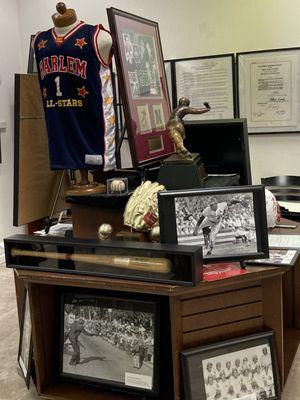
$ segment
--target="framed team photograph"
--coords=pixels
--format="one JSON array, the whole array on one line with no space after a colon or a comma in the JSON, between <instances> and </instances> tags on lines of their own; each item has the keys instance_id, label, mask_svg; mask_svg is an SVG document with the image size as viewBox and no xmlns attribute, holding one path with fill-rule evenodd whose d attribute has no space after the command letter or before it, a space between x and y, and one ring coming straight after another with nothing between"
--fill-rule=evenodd
<instances>
[{"instance_id":1,"label":"framed team photograph","mask_svg":"<svg viewBox=\"0 0 300 400\"><path fill-rule=\"evenodd\" d=\"M225 400L229 399L254 400L275 400L280 399L280 385L274 337L274 332L268 331L213 344L186 350L181 353L181 358L185 397L186 400L201 400L220 399Z\"/></svg>"},{"instance_id":2,"label":"framed team photograph","mask_svg":"<svg viewBox=\"0 0 300 400\"><path fill-rule=\"evenodd\" d=\"M239 261L251 259L268 257L268 235L266 217L265 194L263 185L255 186L241 186L221 188L163 191L158 194L160 233L162 243L174 243L186 245L200 245L203 249L203 257L206 262L229 261Z\"/></svg>"},{"instance_id":3,"label":"framed team photograph","mask_svg":"<svg viewBox=\"0 0 300 400\"><path fill-rule=\"evenodd\" d=\"M107 297L89 293L81 293L67 292L62 294L61 342L60 355L60 378L76 380L85 383L96 384L118 390L141 393L154 394L158 393L158 307L156 302L135 300L125 298Z\"/></svg>"},{"instance_id":4,"label":"framed team photograph","mask_svg":"<svg viewBox=\"0 0 300 400\"><path fill-rule=\"evenodd\" d=\"M116 67L119 80L126 125L133 164L135 168L141 165L154 163L174 153L174 146L167 132L166 125L171 111L167 81L160 37L158 23L114 8L106 9L113 39ZM161 143L158 147L157 143Z\"/></svg>"},{"instance_id":5,"label":"framed team photograph","mask_svg":"<svg viewBox=\"0 0 300 400\"><path fill-rule=\"evenodd\" d=\"M30 385L31 370L33 351L31 322L30 309L28 291L26 285L25 289L23 303L23 309L21 323L19 344L18 355L18 362L27 387L28 389Z\"/></svg>"},{"instance_id":6,"label":"framed team photograph","mask_svg":"<svg viewBox=\"0 0 300 400\"><path fill-rule=\"evenodd\" d=\"M299 251L295 249L277 248L270 248L269 251L269 258L265 259L258 259L246 261L247 264L265 264L263 265L287 266L291 267L294 266L297 260L299 253Z\"/></svg>"}]
</instances>

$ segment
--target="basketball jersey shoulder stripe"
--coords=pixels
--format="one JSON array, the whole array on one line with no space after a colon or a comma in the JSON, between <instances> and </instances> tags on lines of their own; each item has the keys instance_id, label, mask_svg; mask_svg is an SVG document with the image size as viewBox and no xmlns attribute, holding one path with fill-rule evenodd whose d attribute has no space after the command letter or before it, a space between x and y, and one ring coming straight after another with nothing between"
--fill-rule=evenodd
<instances>
[{"instance_id":1,"label":"basketball jersey shoulder stripe","mask_svg":"<svg viewBox=\"0 0 300 400\"><path fill-rule=\"evenodd\" d=\"M116 164L115 155L115 113L113 101L113 91L111 77L111 73L110 68L100 65L99 75L101 83L101 95L103 100L102 103L103 128L104 132L103 137L104 153L103 151L104 161L104 172L115 168Z\"/></svg>"},{"instance_id":2,"label":"basketball jersey shoulder stripe","mask_svg":"<svg viewBox=\"0 0 300 400\"><path fill-rule=\"evenodd\" d=\"M93 39L93 43L95 52L97 57L101 64L107 67L110 65L112 58L112 51L110 51L109 59L108 62L105 62L101 56L98 46L98 37L101 30L107 32L110 36L110 32L105 29L104 28L101 24L97 25L96 24L96 28L95 33Z\"/></svg>"}]
</instances>

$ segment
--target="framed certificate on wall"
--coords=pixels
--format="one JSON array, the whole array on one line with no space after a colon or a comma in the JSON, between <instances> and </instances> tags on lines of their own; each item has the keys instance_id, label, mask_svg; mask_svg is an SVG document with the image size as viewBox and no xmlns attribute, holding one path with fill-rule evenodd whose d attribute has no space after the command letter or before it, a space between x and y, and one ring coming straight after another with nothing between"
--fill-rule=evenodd
<instances>
[{"instance_id":1,"label":"framed certificate on wall","mask_svg":"<svg viewBox=\"0 0 300 400\"><path fill-rule=\"evenodd\" d=\"M188 115L184 120L231 119L235 117L235 89L234 58L234 54L223 54L225 55L206 56L174 60L175 66L175 79L176 105L180 97L185 96L190 99L192 107L201 107L204 102L208 102L211 108L210 112L200 116L196 115Z\"/></svg>"},{"instance_id":2,"label":"framed certificate on wall","mask_svg":"<svg viewBox=\"0 0 300 400\"><path fill-rule=\"evenodd\" d=\"M290 48L288 49L282 49L268 50L253 52L237 53L238 97L238 113L240 117L247 118L249 133L257 134L262 133L281 133L300 132L299 94L300 86L300 48Z\"/></svg>"}]
</instances>

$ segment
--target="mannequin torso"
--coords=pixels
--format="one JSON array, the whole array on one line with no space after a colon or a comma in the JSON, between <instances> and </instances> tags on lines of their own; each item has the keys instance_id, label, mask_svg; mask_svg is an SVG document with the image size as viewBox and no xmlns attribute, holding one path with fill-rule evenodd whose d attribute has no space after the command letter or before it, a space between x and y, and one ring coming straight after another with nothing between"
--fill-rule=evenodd
<instances>
[{"instance_id":1,"label":"mannequin torso","mask_svg":"<svg viewBox=\"0 0 300 400\"><path fill-rule=\"evenodd\" d=\"M101 29L98 36L97 41L97 46L101 57L105 63L108 63L110 56L111 51L112 43L111 35L106 31L102 29ZM64 36L79 24L82 21L76 20L75 22L70 25L61 27L55 26L54 29L57 36L62 37Z\"/></svg>"}]
</instances>

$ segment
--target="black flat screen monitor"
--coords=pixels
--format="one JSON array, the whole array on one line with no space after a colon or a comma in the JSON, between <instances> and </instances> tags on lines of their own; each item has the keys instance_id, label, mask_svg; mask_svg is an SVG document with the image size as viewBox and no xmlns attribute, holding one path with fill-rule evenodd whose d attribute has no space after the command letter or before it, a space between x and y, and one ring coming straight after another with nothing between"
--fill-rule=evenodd
<instances>
[{"instance_id":1,"label":"black flat screen monitor","mask_svg":"<svg viewBox=\"0 0 300 400\"><path fill-rule=\"evenodd\" d=\"M240 173L240 185L252 185L250 162L248 137L247 120L243 119L230 119L214 120L192 121L185 121L185 126L186 138L184 142L188 150L193 153L200 153L205 167L206 173L211 174L223 174Z\"/></svg>"}]
</instances>

